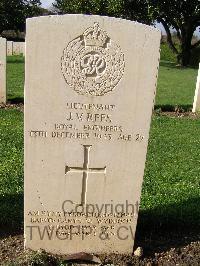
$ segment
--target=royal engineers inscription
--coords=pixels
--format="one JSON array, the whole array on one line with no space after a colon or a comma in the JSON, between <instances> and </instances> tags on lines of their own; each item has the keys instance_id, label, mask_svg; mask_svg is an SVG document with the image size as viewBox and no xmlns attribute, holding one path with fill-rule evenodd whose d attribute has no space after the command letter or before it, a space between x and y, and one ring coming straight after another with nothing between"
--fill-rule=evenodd
<instances>
[{"instance_id":1,"label":"royal engineers inscription","mask_svg":"<svg viewBox=\"0 0 200 266\"><path fill-rule=\"evenodd\" d=\"M94 253L108 253L112 252L131 253L133 248L145 162L150 124L156 86L159 58L160 32L152 27L125 20L98 16L68 15L27 19L26 49L25 110L25 247L35 250L42 249L57 254L69 254L81 252Z\"/></svg>"}]
</instances>

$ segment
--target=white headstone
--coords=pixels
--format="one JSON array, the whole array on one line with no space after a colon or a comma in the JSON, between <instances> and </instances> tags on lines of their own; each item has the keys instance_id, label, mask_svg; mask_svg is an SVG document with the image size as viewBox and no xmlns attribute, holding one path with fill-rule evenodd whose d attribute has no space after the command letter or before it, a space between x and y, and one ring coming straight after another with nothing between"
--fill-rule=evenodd
<instances>
[{"instance_id":1,"label":"white headstone","mask_svg":"<svg viewBox=\"0 0 200 266\"><path fill-rule=\"evenodd\" d=\"M96 253L108 253L112 252L131 253L133 248L147 148L151 116L154 100L159 60L160 32L152 27L125 20L106 17L77 15L65 15L27 19L26 52L25 107L25 246L34 250L42 249L57 254L69 254L81 252Z\"/></svg>"},{"instance_id":2,"label":"white headstone","mask_svg":"<svg viewBox=\"0 0 200 266\"><path fill-rule=\"evenodd\" d=\"M20 46L18 42L13 42L13 55L19 55L20 53Z\"/></svg>"},{"instance_id":3,"label":"white headstone","mask_svg":"<svg viewBox=\"0 0 200 266\"><path fill-rule=\"evenodd\" d=\"M196 87L194 99L192 112L195 112L200 111L200 63L199 65L199 69L197 78Z\"/></svg>"},{"instance_id":4,"label":"white headstone","mask_svg":"<svg viewBox=\"0 0 200 266\"><path fill-rule=\"evenodd\" d=\"M13 54L16 55L24 54L25 44L25 42L13 42Z\"/></svg>"},{"instance_id":5,"label":"white headstone","mask_svg":"<svg viewBox=\"0 0 200 266\"><path fill-rule=\"evenodd\" d=\"M6 39L4 38L0 38L0 103L6 103L6 52L7 54L6 47Z\"/></svg>"},{"instance_id":6,"label":"white headstone","mask_svg":"<svg viewBox=\"0 0 200 266\"><path fill-rule=\"evenodd\" d=\"M13 54L13 41L7 41L7 54L8 56L12 56Z\"/></svg>"}]
</instances>

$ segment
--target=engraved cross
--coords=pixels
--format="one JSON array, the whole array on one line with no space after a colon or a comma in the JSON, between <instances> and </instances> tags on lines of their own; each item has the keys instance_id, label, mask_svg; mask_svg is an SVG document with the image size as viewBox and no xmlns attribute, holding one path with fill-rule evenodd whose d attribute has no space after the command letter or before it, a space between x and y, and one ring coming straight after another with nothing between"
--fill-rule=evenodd
<instances>
[{"instance_id":1,"label":"engraved cross","mask_svg":"<svg viewBox=\"0 0 200 266\"><path fill-rule=\"evenodd\" d=\"M75 167L65 166L65 174L70 173L68 172L77 173L83 173L82 184L81 203L81 204L83 207L86 203L87 185L87 181L89 174L106 174L106 166L103 168L89 168L90 150L92 146L93 145L83 145L84 151L84 158L83 167Z\"/></svg>"}]
</instances>

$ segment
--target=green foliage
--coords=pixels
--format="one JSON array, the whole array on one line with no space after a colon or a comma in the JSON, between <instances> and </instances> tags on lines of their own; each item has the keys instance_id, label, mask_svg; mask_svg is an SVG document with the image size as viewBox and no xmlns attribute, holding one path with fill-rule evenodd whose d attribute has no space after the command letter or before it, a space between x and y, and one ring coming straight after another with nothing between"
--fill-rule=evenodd
<instances>
[{"instance_id":1,"label":"green foliage","mask_svg":"<svg viewBox=\"0 0 200 266\"><path fill-rule=\"evenodd\" d=\"M105 15L124 18L130 20L134 20L148 24L153 23L156 19L162 23L167 33L168 38L167 39L171 49L176 54L178 62L183 66L189 66L191 55L191 50L196 46L200 44L200 41L193 45L191 44L193 35L195 30L200 24L200 4L199 0L172 0L166 1L158 0L128 0L130 1L122 0L70 0L55 0L54 5L61 13L75 13L92 14ZM170 27L173 27L181 44L178 50L171 36Z\"/></svg>"},{"instance_id":2,"label":"green foliage","mask_svg":"<svg viewBox=\"0 0 200 266\"><path fill-rule=\"evenodd\" d=\"M195 23L198 23L200 11L200 4L199 0L169 0L165 1L161 0L151 0L149 1L148 2L152 9L152 12L154 12L154 16L158 17L162 17L166 19L170 26L174 26L174 23L178 24L178 26L180 26L184 23L186 19L192 18L196 19Z\"/></svg>"},{"instance_id":3,"label":"green foliage","mask_svg":"<svg viewBox=\"0 0 200 266\"><path fill-rule=\"evenodd\" d=\"M57 9L62 13L76 13L91 14L104 15L124 18L138 21L149 24L153 21L152 20L149 15L148 5L146 1L139 0L135 1L117 0L70 0L72 1L66 0L56 0L53 5Z\"/></svg>"},{"instance_id":4,"label":"green foliage","mask_svg":"<svg viewBox=\"0 0 200 266\"><path fill-rule=\"evenodd\" d=\"M25 24L25 19L29 17L36 16L41 14L41 10L39 7L41 4L40 0L1 0L0 3L0 33L4 30L24 30Z\"/></svg>"},{"instance_id":5,"label":"green foliage","mask_svg":"<svg viewBox=\"0 0 200 266\"><path fill-rule=\"evenodd\" d=\"M191 52L194 48L200 44L200 42L196 42L195 44L192 44L192 38L197 27L200 26L200 0L171 0L167 1L159 0L148 0L150 8L152 13L152 17L156 18L160 22L162 23L166 31L167 35L168 42L171 48L176 55L177 53L178 62L183 66L188 66L190 62L191 56ZM170 28L171 26L175 30L180 43L180 50L176 49L175 43L171 35Z\"/></svg>"},{"instance_id":6,"label":"green foliage","mask_svg":"<svg viewBox=\"0 0 200 266\"><path fill-rule=\"evenodd\" d=\"M177 60L176 56L169 47L170 46L166 43L162 43L164 44L161 44L161 50L160 59L165 61L174 62L174 64Z\"/></svg>"},{"instance_id":7,"label":"green foliage","mask_svg":"<svg viewBox=\"0 0 200 266\"><path fill-rule=\"evenodd\" d=\"M54 6L60 10L60 12L65 13L74 13L93 14L105 15L112 14L118 14L118 16L122 16L122 10L123 0L110 0L112 1L105 0L74 0L70 1L66 0L59 0L55 1Z\"/></svg>"}]
</instances>

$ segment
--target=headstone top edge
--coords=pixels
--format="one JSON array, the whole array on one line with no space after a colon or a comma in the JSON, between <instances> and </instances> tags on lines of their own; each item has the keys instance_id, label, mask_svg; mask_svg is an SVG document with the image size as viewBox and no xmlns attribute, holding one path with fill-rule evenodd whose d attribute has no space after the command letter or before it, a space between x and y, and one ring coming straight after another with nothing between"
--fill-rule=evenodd
<instances>
[{"instance_id":1,"label":"headstone top edge","mask_svg":"<svg viewBox=\"0 0 200 266\"><path fill-rule=\"evenodd\" d=\"M43 22L50 19L52 20L56 20L68 17L75 18L91 18L91 17L103 20L111 21L116 22L116 21L124 23L128 23L133 25L151 30L156 33L156 32L161 35L161 30L158 29L153 26L151 26L146 24L138 23L140 22L125 19L113 17L96 15L77 14L67 14L63 15L57 15L41 16L29 18L26 19L26 24L29 25L29 23L34 23L35 21L39 22L39 21Z\"/></svg>"}]
</instances>

